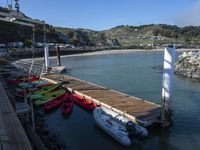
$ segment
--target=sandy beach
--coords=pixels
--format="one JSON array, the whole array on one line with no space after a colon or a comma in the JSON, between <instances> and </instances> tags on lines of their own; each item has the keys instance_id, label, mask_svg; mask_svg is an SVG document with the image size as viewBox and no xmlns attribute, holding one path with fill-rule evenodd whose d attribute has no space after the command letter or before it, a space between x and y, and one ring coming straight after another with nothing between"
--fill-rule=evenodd
<instances>
[{"instance_id":1,"label":"sandy beach","mask_svg":"<svg viewBox=\"0 0 200 150\"><path fill-rule=\"evenodd\" d=\"M162 52L165 50L163 49L151 49L147 50L141 49L126 49L122 50L108 50L98 51L83 53L78 54L62 55L61 58L72 57L87 56L105 55L114 54L123 54L130 53L145 52ZM191 51L195 51L199 49L176 49L177 52ZM39 58L35 58L35 60L42 60L45 58L41 57ZM33 58L28 58L24 59L22 59L20 60L26 61L31 59ZM50 59L55 59L58 57L56 56L51 56Z\"/></svg>"}]
</instances>

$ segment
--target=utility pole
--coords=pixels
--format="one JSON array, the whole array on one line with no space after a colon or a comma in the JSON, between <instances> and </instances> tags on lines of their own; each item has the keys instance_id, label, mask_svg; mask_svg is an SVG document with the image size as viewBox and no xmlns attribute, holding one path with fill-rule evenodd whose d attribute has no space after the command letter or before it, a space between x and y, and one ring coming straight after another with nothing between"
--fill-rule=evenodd
<instances>
[{"instance_id":1,"label":"utility pole","mask_svg":"<svg viewBox=\"0 0 200 150\"><path fill-rule=\"evenodd\" d=\"M61 66L60 53L60 48L61 47L57 46L57 65L60 66Z\"/></svg>"},{"instance_id":2,"label":"utility pole","mask_svg":"<svg viewBox=\"0 0 200 150\"><path fill-rule=\"evenodd\" d=\"M161 113L161 119L162 127L166 127L171 125L172 110L171 105L171 99L173 87L174 73L175 55L175 47L173 46L169 46L165 48L164 55L163 73L162 93Z\"/></svg>"}]
</instances>

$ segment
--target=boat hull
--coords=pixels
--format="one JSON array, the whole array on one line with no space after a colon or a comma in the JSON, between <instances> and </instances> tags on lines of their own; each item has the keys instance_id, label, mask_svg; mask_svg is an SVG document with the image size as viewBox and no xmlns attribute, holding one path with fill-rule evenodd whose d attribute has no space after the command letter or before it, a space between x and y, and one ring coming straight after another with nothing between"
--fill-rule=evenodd
<instances>
[{"instance_id":1,"label":"boat hull","mask_svg":"<svg viewBox=\"0 0 200 150\"><path fill-rule=\"evenodd\" d=\"M94 109L93 114L94 119L97 124L100 127L116 140L121 144L125 146L130 146L131 144L131 138L130 140L129 136L128 132L127 132L125 127L113 120L114 119L110 116L105 114L100 107L96 107L98 108Z\"/></svg>"},{"instance_id":2,"label":"boat hull","mask_svg":"<svg viewBox=\"0 0 200 150\"><path fill-rule=\"evenodd\" d=\"M131 122L132 125L134 125L135 131L135 135L144 136L148 136L148 132L147 129L141 126L130 121L125 117L124 116L119 114L115 112L110 109L103 107L101 107L103 111L107 114L111 116L118 122L124 126L128 125L126 124Z\"/></svg>"}]
</instances>

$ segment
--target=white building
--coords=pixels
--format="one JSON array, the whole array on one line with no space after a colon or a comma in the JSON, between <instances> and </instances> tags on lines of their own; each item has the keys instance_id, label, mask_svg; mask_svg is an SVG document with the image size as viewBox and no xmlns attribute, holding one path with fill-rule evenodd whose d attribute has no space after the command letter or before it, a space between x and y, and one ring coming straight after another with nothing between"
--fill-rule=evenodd
<instances>
[{"instance_id":1,"label":"white building","mask_svg":"<svg viewBox=\"0 0 200 150\"><path fill-rule=\"evenodd\" d=\"M10 48L22 48L24 46L23 42L10 42L6 44L8 45L7 46Z\"/></svg>"},{"instance_id":2,"label":"white building","mask_svg":"<svg viewBox=\"0 0 200 150\"><path fill-rule=\"evenodd\" d=\"M65 44L65 48L74 48L76 47L72 44Z\"/></svg>"},{"instance_id":3,"label":"white building","mask_svg":"<svg viewBox=\"0 0 200 150\"><path fill-rule=\"evenodd\" d=\"M6 44L2 44L4 43L0 44L0 48L6 48Z\"/></svg>"}]
</instances>

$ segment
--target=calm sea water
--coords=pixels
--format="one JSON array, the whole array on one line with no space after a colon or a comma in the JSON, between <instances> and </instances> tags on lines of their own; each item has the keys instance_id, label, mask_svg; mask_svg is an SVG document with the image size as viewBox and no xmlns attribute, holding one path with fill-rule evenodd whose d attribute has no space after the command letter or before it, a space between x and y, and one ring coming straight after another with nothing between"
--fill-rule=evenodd
<instances>
[{"instance_id":1,"label":"calm sea water","mask_svg":"<svg viewBox=\"0 0 200 150\"><path fill-rule=\"evenodd\" d=\"M86 111L78 106L74 105L72 114L66 118L63 118L59 109L56 110L46 115L45 120L52 134L57 140L59 142L66 145L69 150L101 150L105 149L112 150L200 150L200 83L187 79L185 79L175 76L173 96L172 103L175 113L173 126L167 130L162 130L159 125L155 125L148 127L149 137L138 140L133 138L133 144L129 147L124 147L119 144L111 137L96 125L93 119L91 112ZM135 96L160 104L161 92L162 75L158 67L162 65L163 53L159 52L136 52L138 53L122 54L113 54L94 56L86 56L63 58L61 63L69 68L67 74L84 80L86 80L110 88Z\"/></svg>"}]
</instances>

